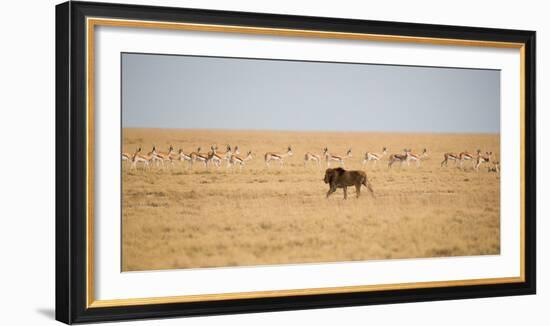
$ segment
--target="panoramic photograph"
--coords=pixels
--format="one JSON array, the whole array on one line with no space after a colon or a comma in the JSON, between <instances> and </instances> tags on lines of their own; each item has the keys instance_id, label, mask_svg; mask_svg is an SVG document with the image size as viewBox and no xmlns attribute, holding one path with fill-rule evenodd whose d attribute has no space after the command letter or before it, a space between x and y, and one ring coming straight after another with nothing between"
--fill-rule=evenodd
<instances>
[{"instance_id":1,"label":"panoramic photograph","mask_svg":"<svg viewBox=\"0 0 550 326\"><path fill-rule=\"evenodd\" d=\"M121 53L121 109L122 272L136 271L316 263L332 263L375 260L500 255L500 70L239 58L131 53Z\"/></svg>"}]
</instances>

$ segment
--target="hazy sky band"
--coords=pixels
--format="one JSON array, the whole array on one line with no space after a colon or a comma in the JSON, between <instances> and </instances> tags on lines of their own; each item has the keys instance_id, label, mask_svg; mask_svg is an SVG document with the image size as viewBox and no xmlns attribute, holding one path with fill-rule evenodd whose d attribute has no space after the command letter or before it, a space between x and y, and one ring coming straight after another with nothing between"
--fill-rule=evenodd
<instances>
[{"instance_id":1,"label":"hazy sky band","mask_svg":"<svg viewBox=\"0 0 550 326\"><path fill-rule=\"evenodd\" d=\"M122 53L122 127L204 129L250 129L318 131L454 132L483 133L498 133L500 129L500 70L441 68L272 60Z\"/></svg>"}]
</instances>

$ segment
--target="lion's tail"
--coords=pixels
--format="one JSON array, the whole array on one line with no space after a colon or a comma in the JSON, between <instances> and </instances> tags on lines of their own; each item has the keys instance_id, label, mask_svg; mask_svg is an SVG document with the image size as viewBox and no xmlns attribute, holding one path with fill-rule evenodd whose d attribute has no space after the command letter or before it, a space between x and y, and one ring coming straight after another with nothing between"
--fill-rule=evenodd
<instances>
[{"instance_id":1,"label":"lion's tail","mask_svg":"<svg viewBox=\"0 0 550 326\"><path fill-rule=\"evenodd\" d=\"M370 182L368 180L366 176L365 176L362 183L369 191L373 197L375 197L373 189Z\"/></svg>"}]
</instances>

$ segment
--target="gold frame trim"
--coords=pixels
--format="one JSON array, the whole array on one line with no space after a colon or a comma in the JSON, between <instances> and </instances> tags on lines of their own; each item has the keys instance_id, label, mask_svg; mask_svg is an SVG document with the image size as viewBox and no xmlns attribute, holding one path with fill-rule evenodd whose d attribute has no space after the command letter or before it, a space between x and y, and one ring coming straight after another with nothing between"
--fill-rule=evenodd
<instances>
[{"instance_id":1,"label":"gold frame trim","mask_svg":"<svg viewBox=\"0 0 550 326\"><path fill-rule=\"evenodd\" d=\"M86 168L87 172L86 189L87 193L86 240L86 308L95 308L208 301L238 299L265 298L327 294L382 291L421 288L430 288L515 283L525 282L525 119L525 44L520 43L455 39L355 33L255 27L224 25L131 20L88 17L86 21L86 38L87 114L87 157ZM94 32L96 26L107 26L180 30L210 32L237 33L294 37L308 37L407 43L520 49L520 55L520 182L520 277L511 277L422 282L318 288L298 289L194 295L103 300L96 300L94 296L94 195L94 186L92 181L94 177Z\"/></svg>"}]
</instances>

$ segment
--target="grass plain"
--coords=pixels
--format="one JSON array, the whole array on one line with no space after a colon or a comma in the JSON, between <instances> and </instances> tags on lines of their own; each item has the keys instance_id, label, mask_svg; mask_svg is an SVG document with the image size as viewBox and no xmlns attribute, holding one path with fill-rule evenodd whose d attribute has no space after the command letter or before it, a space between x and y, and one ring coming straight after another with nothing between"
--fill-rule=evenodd
<instances>
[{"instance_id":1,"label":"grass plain","mask_svg":"<svg viewBox=\"0 0 550 326\"><path fill-rule=\"evenodd\" d=\"M133 152L140 145L146 153L155 144L159 150L166 151L170 145L189 153L200 146L205 153L213 143L223 150L227 144L238 145L242 156L250 149L255 157L242 168L206 167L198 162L191 169L186 162L178 162L172 167L131 170L129 165L122 163L122 271L131 271L187 268L328 262L410 258L486 255L500 254L500 176L483 166L475 173L469 163L464 171L450 162L447 168L440 166L444 152L493 151L493 158L499 158L500 139L498 134L414 134L392 133L242 131L147 129L125 128L123 132L123 152ZM353 187L349 188L348 200L344 201L341 188L328 199L324 198L329 187L322 181L326 165L324 160L319 168L313 162L304 167L304 153L309 151L320 155L326 145L331 153L343 154L351 147L353 156L345 160L345 168L365 170L375 192L374 198L363 188L361 197L356 200ZM387 156L375 165L371 161L365 168L361 164L365 151L381 152L384 146L392 153L400 153L406 147L419 154L423 148L428 148L428 157L422 160L420 167L395 165L388 169ZM281 169L276 162L269 169L265 166L263 156L268 151L284 152L288 145L292 146L293 156L287 157Z\"/></svg>"}]
</instances>

